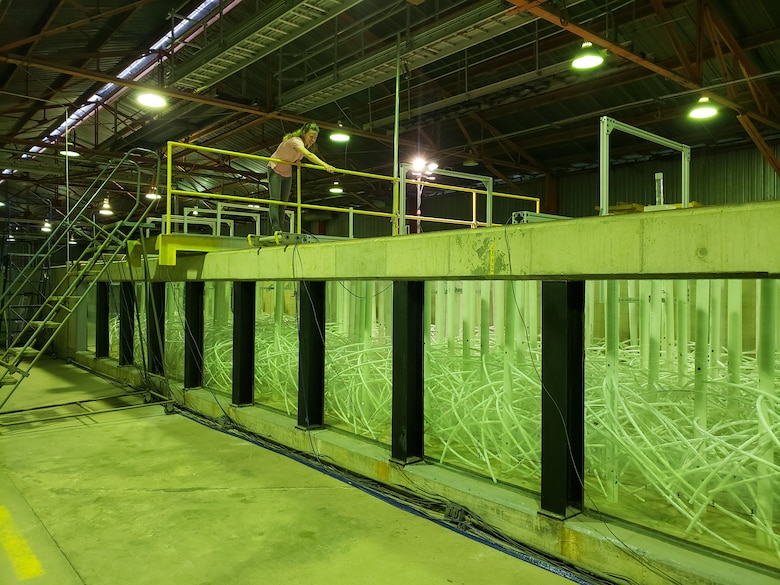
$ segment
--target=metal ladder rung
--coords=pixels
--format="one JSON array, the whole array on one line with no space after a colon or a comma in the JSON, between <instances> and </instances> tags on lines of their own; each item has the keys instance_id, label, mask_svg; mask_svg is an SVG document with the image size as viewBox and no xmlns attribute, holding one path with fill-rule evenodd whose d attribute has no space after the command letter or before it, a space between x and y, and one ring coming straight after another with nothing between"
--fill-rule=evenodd
<instances>
[{"instance_id":1,"label":"metal ladder rung","mask_svg":"<svg viewBox=\"0 0 780 585\"><path fill-rule=\"evenodd\" d=\"M41 328L54 328L58 327L63 323L54 321L30 321L29 323L34 326Z\"/></svg>"}]
</instances>

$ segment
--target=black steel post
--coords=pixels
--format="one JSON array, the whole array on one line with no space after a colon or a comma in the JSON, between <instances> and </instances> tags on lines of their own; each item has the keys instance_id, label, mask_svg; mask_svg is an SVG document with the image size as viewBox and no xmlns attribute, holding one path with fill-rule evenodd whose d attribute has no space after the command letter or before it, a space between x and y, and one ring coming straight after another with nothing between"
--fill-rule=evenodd
<instances>
[{"instance_id":1,"label":"black steel post","mask_svg":"<svg viewBox=\"0 0 780 585\"><path fill-rule=\"evenodd\" d=\"M124 281L120 283L119 340L119 358L118 362L119 366L132 365L134 361L134 333L135 311L135 282Z\"/></svg>"},{"instance_id":2,"label":"black steel post","mask_svg":"<svg viewBox=\"0 0 780 585\"><path fill-rule=\"evenodd\" d=\"M164 375L164 362L165 316L166 282L152 282L147 295L146 316L148 347L148 369L151 374Z\"/></svg>"},{"instance_id":3,"label":"black steel post","mask_svg":"<svg viewBox=\"0 0 780 585\"><path fill-rule=\"evenodd\" d=\"M567 517L567 508L581 510L583 503L584 435L584 297L585 281L544 281L542 285L542 369L541 506L543 511L562 517Z\"/></svg>"},{"instance_id":4,"label":"black steel post","mask_svg":"<svg viewBox=\"0 0 780 585\"><path fill-rule=\"evenodd\" d=\"M304 429L321 428L324 424L324 394L325 360L325 281L301 281L299 291L299 332L298 427Z\"/></svg>"},{"instance_id":5,"label":"black steel post","mask_svg":"<svg viewBox=\"0 0 780 585\"><path fill-rule=\"evenodd\" d=\"M110 296L109 282L98 282L96 285L96 300L95 345L95 354L96 358L109 357L109 342L110 336L109 332Z\"/></svg>"},{"instance_id":6,"label":"black steel post","mask_svg":"<svg viewBox=\"0 0 780 585\"><path fill-rule=\"evenodd\" d=\"M185 283L185 291L184 356L184 388L197 388L202 386L203 372L204 328L204 296L205 282L190 281Z\"/></svg>"},{"instance_id":7,"label":"black steel post","mask_svg":"<svg viewBox=\"0 0 780 585\"><path fill-rule=\"evenodd\" d=\"M424 281L394 281L393 286L392 393L392 437L391 454L392 460L404 464L422 460L424 455L423 449L424 429L423 406L423 394L424 326Z\"/></svg>"},{"instance_id":8,"label":"black steel post","mask_svg":"<svg viewBox=\"0 0 780 585\"><path fill-rule=\"evenodd\" d=\"M254 396L254 362L255 354L254 349L255 327L255 281L238 281L233 283L233 370L232 401L234 405L241 406L252 405Z\"/></svg>"}]
</instances>

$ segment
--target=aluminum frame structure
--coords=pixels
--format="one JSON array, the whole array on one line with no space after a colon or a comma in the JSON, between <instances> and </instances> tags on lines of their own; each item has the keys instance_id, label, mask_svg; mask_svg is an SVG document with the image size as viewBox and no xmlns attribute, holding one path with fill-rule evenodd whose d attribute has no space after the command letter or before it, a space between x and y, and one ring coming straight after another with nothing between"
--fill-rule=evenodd
<instances>
[{"instance_id":1,"label":"aluminum frame structure","mask_svg":"<svg viewBox=\"0 0 780 585\"><path fill-rule=\"evenodd\" d=\"M608 215L609 205L609 138L612 131L617 130L672 149L681 152L682 158L682 208L688 208L690 196L690 146L682 144L621 122L603 115L600 119L600 148L599 171L600 215Z\"/></svg>"}]
</instances>

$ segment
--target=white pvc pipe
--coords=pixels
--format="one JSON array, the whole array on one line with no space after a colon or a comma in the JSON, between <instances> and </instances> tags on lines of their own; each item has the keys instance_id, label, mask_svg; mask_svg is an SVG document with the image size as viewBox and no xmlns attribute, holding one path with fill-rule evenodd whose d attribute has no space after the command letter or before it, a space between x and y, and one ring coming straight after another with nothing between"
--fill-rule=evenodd
<instances>
[{"instance_id":1,"label":"white pvc pipe","mask_svg":"<svg viewBox=\"0 0 780 585\"><path fill-rule=\"evenodd\" d=\"M480 356L482 363L485 363L486 359L490 352L490 313L491 281L483 280L480 284Z\"/></svg>"},{"instance_id":2,"label":"white pvc pipe","mask_svg":"<svg viewBox=\"0 0 780 585\"><path fill-rule=\"evenodd\" d=\"M619 283L615 280L606 281L605 302L605 362L606 368L604 382L604 395L606 410L616 419L619 400L619 357L618 353L619 343ZM618 502L618 484L619 476L617 466L617 457L621 450L620 446L609 434L605 434L606 446L606 454L604 462L606 495L608 502Z\"/></svg>"},{"instance_id":3,"label":"white pvc pipe","mask_svg":"<svg viewBox=\"0 0 780 585\"><path fill-rule=\"evenodd\" d=\"M627 281L627 285L629 333L629 340L632 347L639 347L639 332L640 328L639 323L639 281L631 279Z\"/></svg>"},{"instance_id":4,"label":"white pvc pipe","mask_svg":"<svg viewBox=\"0 0 780 585\"><path fill-rule=\"evenodd\" d=\"M662 309L661 297L662 283L659 279L655 279L651 281L650 290L651 288L649 306L650 310L649 321L648 348L648 390L654 389L659 380L661 344L661 331Z\"/></svg>"},{"instance_id":5,"label":"white pvc pipe","mask_svg":"<svg viewBox=\"0 0 780 585\"><path fill-rule=\"evenodd\" d=\"M727 324L728 346L728 379L731 384L739 384L741 380L742 348L743 347L742 326L742 280L738 279L732 279L728 281L727 296L728 326ZM736 401L730 399L730 403L732 408L736 406Z\"/></svg>"},{"instance_id":6,"label":"white pvc pipe","mask_svg":"<svg viewBox=\"0 0 780 585\"><path fill-rule=\"evenodd\" d=\"M709 338L710 280L696 280L696 287L695 340L694 406L694 426L699 429L699 433L704 432L708 429L707 410L708 406L707 385L708 380Z\"/></svg>"},{"instance_id":7,"label":"white pvc pipe","mask_svg":"<svg viewBox=\"0 0 780 585\"><path fill-rule=\"evenodd\" d=\"M503 348L505 343L505 337L506 333L505 322L506 305L505 300L506 283L502 281L494 281L493 290L493 323L495 338L495 343L498 348Z\"/></svg>"},{"instance_id":8,"label":"white pvc pipe","mask_svg":"<svg viewBox=\"0 0 780 585\"><path fill-rule=\"evenodd\" d=\"M456 283L453 281L447 281L447 315L446 319L447 327L447 346L450 354L455 355L455 342L458 332L458 324L459 318L458 310L459 306L456 302Z\"/></svg>"},{"instance_id":9,"label":"white pvc pipe","mask_svg":"<svg viewBox=\"0 0 780 585\"><path fill-rule=\"evenodd\" d=\"M690 290L689 281L685 280L677 280L675 283L675 294L677 314L677 364L678 384L683 384L686 376L688 364L689 340L689 292Z\"/></svg>"},{"instance_id":10,"label":"white pvc pipe","mask_svg":"<svg viewBox=\"0 0 780 585\"><path fill-rule=\"evenodd\" d=\"M639 311L640 315L639 324L639 338L640 342L639 346L640 352L641 362L643 369L649 369L649 363L650 327L650 304L651 282L646 280L641 280L638 285L639 297Z\"/></svg>"},{"instance_id":11,"label":"white pvc pipe","mask_svg":"<svg viewBox=\"0 0 780 585\"><path fill-rule=\"evenodd\" d=\"M597 283L593 281L589 280L585 282L585 299L584 330L585 346L590 348L593 344L594 336L594 322L595 300L595 294Z\"/></svg>"},{"instance_id":12,"label":"white pvc pipe","mask_svg":"<svg viewBox=\"0 0 780 585\"><path fill-rule=\"evenodd\" d=\"M470 280L464 280L462 283L463 296L462 294L462 357L465 363L470 357L471 353L472 340L474 329L475 283Z\"/></svg>"},{"instance_id":13,"label":"white pvc pipe","mask_svg":"<svg viewBox=\"0 0 780 585\"><path fill-rule=\"evenodd\" d=\"M521 365L527 362L527 356L530 355L529 340L529 335L526 335L527 322L525 312L527 287L528 281L511 281L510 298L507 303L510 310L515 311L514 330L512 333L515 339L515 353L517 364Z\"/></svg>"},{"instance_id":14,"label":"white pvc pipe","mask_svg":"<svg viewBox=\"0 0 780 585\"><path fill-rule=\"evenodd\" d=\"M759 390L776 400L780 396L775 381L777 298L776 280L762 279L759 285L759 300L757 330L757 360L759 379ZM773 434L761 424L759 419L758 432L760 437L757 452L759 460L757 467L756 517L758 521L756 537L758 546L769 548L774 547L773 530L774 523L773 504L773 472L775 453L775 447L773 443ZM771 418L773 408L771 401L762 400L758 405L758 417L767 420Z\"/></svg>"},{"instance_id":15,"label":"white pvc pipe","mask_svg":"<svg viewBox=\"0 0 780 585\"><path fill-rule=\"evenodd\" d=\"M447 295L446 294L446 282L440 280L435 282L435 340L437 344L443 342L445 338L445 326L446 304Z\"/></svg>"},{"instance_id":16,"label":"white pvc pipe","mask_svg":"<svg viewBox=\"0 0 780 585\"><path fill-rule=\"evenodd\" d=\"M720 279L711 280L710 321L710 367L719 373L722 360L723 334L723 303L724 281Z\"/></svg>"},{"instance_id":17,"label":"white pvc pipe","mask_svg":"<svg viewBox=\"0 0 780 585\"><path fill-rule=\"evenodd\" d=\"M274 338L278 341L282 333L282 324L284 309L284 281L276 281L274 284L275 299L274 308Z\"/></svg>"},{"instance_id":18,"label":"white pvc pipe","mask_svg":"<svg viewBox=\"0 0 780 585\"><path fill-rule=\"evenodd\" d=\"M675 341L675 326L674 281L670 280L663 280L664 298L664 326L662 334L664 345L664 350L667 366L673 364L676 356Z\"/></svg>"},{"instance_id":19,"label":"white pvc pipe","mask_svg":"<svg viewBox=\"0 0 780 585\"><path fill-rule=\"evenodd\" d=\"M526 295L527 307L525 315L530 341L529 351L538 349L539 335L539 290L541 285L540 281L533 280L525 281L526 287Z\"/></svg>"}]
</instances>

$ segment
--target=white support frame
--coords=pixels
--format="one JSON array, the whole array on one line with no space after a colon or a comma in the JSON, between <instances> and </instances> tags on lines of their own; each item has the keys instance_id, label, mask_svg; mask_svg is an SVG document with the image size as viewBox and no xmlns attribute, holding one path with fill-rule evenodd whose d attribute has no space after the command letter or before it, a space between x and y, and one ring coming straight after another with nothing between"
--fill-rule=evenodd
<instances>
[{"instance_id":1,"label":"white support frame","mask_svg":"<svg viewBox=\"0 0 780 585\"><path fill-rule=\"evenodd\" d=\"M609 203L609 136L613 130L619 130L646 140L681 152L682 158L682 208L688 208L690 201L690 146L679 143L656 135L652 133L629 125L605 116L600 118L600 154L599 171L600 193L600 216L608 215Z\"/></svg>"},{"instance_id":2,"label":"white support frame","mask_svg":"<svg viewBox=\"0 0 780 585\"><path fill-rule=\"evenodd\" d=\"M486 196L486 215L485 222L488 227L492 226L493 212L493 178L488 176L479 175L438 168L434 172L441 175L479 181L485 186ZM399 219L399 226L404 226L406 221L406 176L412 167L411 163L401 163L400 168L399 193L399 207L397 211ZM399 228L399 235L405 235L409 233L405 229Z\"/></svg>"}]
</instances>

